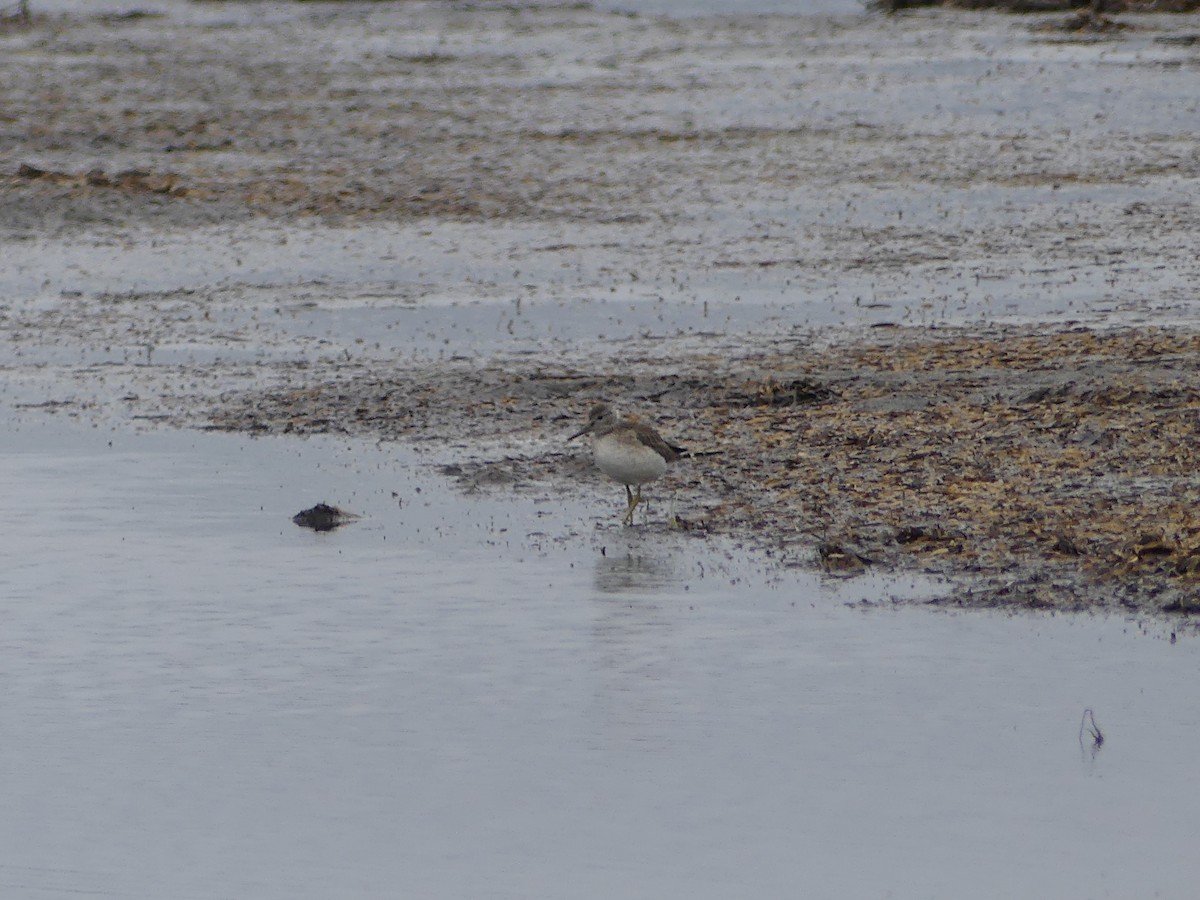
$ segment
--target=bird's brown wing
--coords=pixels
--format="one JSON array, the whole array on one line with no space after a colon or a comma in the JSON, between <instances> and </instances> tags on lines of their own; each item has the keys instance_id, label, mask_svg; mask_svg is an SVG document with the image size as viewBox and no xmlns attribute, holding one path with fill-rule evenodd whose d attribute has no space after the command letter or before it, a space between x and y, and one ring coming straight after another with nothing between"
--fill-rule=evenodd
<instances>
[{"instance_id":1,"label":"bird's brown wing","mask_svg":"<svg viewBox=\"0 0 1200 900\"><path fill-rule=\"evenodd\" d=\"M654 450L668 462L675 462L684 451L684 449L669 443L663 439L655 429L648 425L639 422L634 424L635 432L640 443Z\"/></svg>"}]
</instances>

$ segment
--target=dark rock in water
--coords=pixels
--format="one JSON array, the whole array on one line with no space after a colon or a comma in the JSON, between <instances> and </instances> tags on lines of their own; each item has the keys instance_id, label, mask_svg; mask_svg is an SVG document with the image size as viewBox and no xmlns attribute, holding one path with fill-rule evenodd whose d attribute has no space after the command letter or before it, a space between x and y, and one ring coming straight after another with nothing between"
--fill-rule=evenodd
<instances>
[{"instance_id":1,"label":"dark rock in water","mask_svg":"<svg viewBox=\"0 0 1200 900\"><path fill-rule=\"evenodd\" d=\"M293 516L292 521L299 526L311 528L317 531L330 531L359 517L358 516L325 503L320 503Z\"/></svg>"}]
</instances>

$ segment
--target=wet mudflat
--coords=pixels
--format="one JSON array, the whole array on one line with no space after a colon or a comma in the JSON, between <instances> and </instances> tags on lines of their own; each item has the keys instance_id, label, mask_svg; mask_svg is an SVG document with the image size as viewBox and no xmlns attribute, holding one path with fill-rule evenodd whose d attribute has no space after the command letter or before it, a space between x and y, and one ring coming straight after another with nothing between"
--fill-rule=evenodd
<instances>
[{"instance_id":1,"label":"wet mudflat","mask_svg":"<svg viewBox=\"0 0 1200 900\"><path fill-rule=\"evenodd\" d=\"M399 381L367 375L314 389L251 392L209 409L213 428L256 433L382 433L401 440L456 444L464 459L446 468L462 489L575 495L599 482L584 453L566 443L588 401L627 396L652 397L663 431L702 454L679 462L653 493L670 497L681 526L705 534L736 535L790 566L816 565L850 578L871 568L957 577L941 601L962 606L1111 610L1139 614L1190 613L1200 561L1194 448L1200 438L1197 337L1189 333L1150 328L1109 332L995 327L919 334L885 332L870 342L814 349L799 337L759 342L757 355L742 358L722 351L657 358L652 346L626 347L623 372L521 359L439 365L440 377L416 370ZM464 442L446 410L463 410L474 442Z\"/></svg>"},{"instance_id":2,"label":"wet mudflat","mask_svg":"<svg viewBox=\"0 0 1200 900\"><path fill-rule=\"evenodd\" d=\"M613 897L780 895L803 883L816 894L895 897L1188 896L1195 879L1192 677L1199 644L1161 623L1140 628L1114 617L934 613L880 599L927 597L937 585L874 580L821 582L819 575L779 571L728 541L659 529L597 527L591 503L460 496L415 455L352 438L265 438L67 426L37 416L18 423L0 456L0 484L14 520L4 547L3 764L11 785L1 823L0 884L13 895L157 897L500 896ZM364 517L345 529L318 534L290 523L295 499L317 485ZM1091 705L1106 740L1078 742L1080 715Z\"/></svg>"}]
</instances>

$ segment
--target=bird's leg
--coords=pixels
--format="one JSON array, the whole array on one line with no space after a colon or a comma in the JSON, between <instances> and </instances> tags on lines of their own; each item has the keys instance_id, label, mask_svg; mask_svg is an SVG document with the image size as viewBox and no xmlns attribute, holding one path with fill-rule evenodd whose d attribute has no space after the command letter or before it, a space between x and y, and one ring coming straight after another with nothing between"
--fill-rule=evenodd
<instances>
[{"instance_id":1,"label":"bird's leg","mask_svg":"<svg viewBox=\"0 0 1200 900\"><path fill-rule=\"evenodd\" d=\"M637 489L634 493L634 501L629 509L629 522L630 524L634 523L634 510L637 509L637 504L642 502L642 486L638 484Z\"/></svg>"},{"instance_id":2,"label":"bird's leg","mask_svg":"<svg viewBox=\"0 0 1200 900\"><path fill-rule=\"evenodd\" d=\"M669 527L673 529L680 529L681 525L675 510L675 499L673 494L672 494L670 506L670 511L667 520Z\"/></svg>"},{"instance_id":3,"label":"bird's leg","mask_svg":"<svg viewBox=\"0 0 1200 900\"><path fill-rule=\"evenodd\" d=\"M634 524L634 510L637 509L637 504L642 502L642 486L638 485L636 494L629 490L629 485L625 485L625 496L629 498L629 509L625 509L625 517L622 521L623 524Z\"/></svg>"}]
</instances>

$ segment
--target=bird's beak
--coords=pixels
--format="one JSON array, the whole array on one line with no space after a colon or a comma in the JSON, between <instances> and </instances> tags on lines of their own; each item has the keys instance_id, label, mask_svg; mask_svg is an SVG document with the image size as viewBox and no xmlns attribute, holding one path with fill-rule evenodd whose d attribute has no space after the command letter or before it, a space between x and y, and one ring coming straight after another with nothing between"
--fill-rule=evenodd
<instances>
[{"instance_id":1,"label":"bird's beak","mask_svg":"<svg viewBox=\"0 0 1200 900\"><path fill-rule=\"evenodd\" d=\"M568 437L566 441L570 441L589 433L594 429L594 423L589 423L586 427Z\"/></svg>"}]
</instances>

